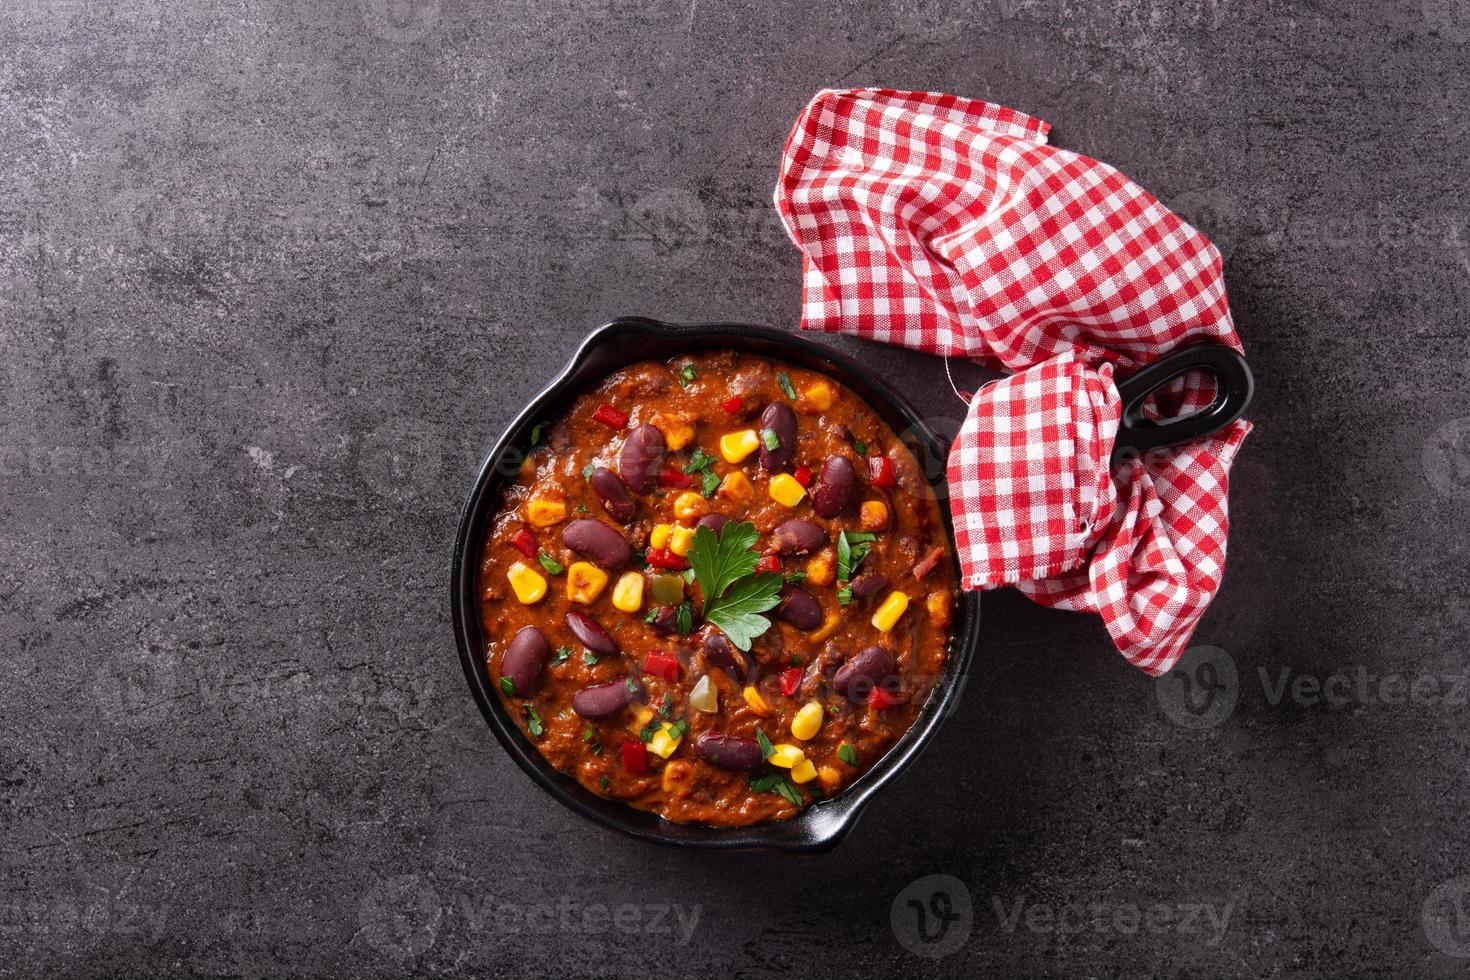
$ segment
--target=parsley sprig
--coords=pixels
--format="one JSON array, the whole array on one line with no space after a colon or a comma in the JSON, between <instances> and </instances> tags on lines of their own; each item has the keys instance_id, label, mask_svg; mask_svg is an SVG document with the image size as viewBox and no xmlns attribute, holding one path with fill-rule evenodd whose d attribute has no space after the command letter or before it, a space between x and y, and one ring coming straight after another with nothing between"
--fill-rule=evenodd
<instances>
[{"instance_id":1,"label":"parsley sprig","mask_svg":"<svg viewBox=\"0 0 1470 980\"><path fill-rule=\"evenodd\" d=\"M697 527L693 544L687 556L703 596L703 619L719 628L739 650L748 651L753 639L765 633L771 626L770 620L762 614L778 605L782 576L776 573L754 573L758 557L753 549L758 540L758 533L752 524L730 522L717 534L707 527Z\"/></svg>"}]
</instances>

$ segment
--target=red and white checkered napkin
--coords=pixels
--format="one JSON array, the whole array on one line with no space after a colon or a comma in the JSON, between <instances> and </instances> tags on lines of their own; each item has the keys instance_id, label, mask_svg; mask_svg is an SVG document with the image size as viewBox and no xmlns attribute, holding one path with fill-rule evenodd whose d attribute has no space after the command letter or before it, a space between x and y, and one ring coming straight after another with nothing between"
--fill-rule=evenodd
<instances>
[{"instance_id":1,"label":"red and white checkered napkin","mask_svg":"<svg viewBox=\"0 0 1470 980\"><path fill-rule=\"evenodd\" d=\"M1219 255L1209 240L1109 165L1046 145L1047 124L1008 108L949 95L865 89L820 92L800 115L786 145L775 201L787 230L804 255L803 329L855 334L1018 372L978 392L950 453L948 478L965 588L1014 584L1040 604L1099 613L1123 656L1150 674L1162 674L1177 660L1220 582L1226 554L1228 470L1250 424L1242 420L1213 436L1109 468L1121 407L1113 372L1126 373L1181 345L1213 339L1240 348L1228 308ZM1210 380L1185 377L1150 404L1164 417L1206 406L1214 396Z\"/></svg>"}]
</instances>

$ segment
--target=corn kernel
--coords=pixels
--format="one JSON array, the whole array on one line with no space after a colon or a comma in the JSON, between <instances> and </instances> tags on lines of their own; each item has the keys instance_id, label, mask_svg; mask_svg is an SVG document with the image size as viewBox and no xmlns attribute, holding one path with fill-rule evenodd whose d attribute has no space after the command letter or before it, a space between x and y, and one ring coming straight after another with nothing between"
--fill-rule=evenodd
<instances>
[{"instance_id":1,"label":"corn kernel","mask_svg":"<svg viewBox=\"0 0 1470 980\"><path fill-rule=\"evenodd\" d=\"M607 572L588 562L575 562L567 569L567 595L569 600L583 604L590 604L601 594L608 582L609 577Z\"/></svg>"},{"instance_id":2,"label":"corn kernel","mask_svg":"<svg viewBox=\"0 0 1470 980\"><path fill-rule=\"evenodd\" d=\"M774 746L774 752L765 760L772 765L789 769L793 768L805 760L804 752L800 747L787 743L781 743Z\"/></svg>"},{"instance_id":3,"label":"corn kernel","mask_svg":"<svg viewBox=\"0 0 1470 980\"><path fill-rule=\"evenodd\" d=\"M831 585L835 580L835 570L830 549L825 549L812 557L806 565L806 581L812 585L821 586Z\"/></svg>"},{"instance_id":4,"label":"corn kernel","mask_svg":"<svg viewBox=\"0 0 1470 980\"><path fill-rule=\"evenodd\" d=\"M519 561L512 564L507 571L507 577L519 602L528 605L536 603L547 593L547 581L545 577L524 563Z\"/></svg>"},{"instance_id":5,"label":"corn kernel","mask_svg":"<svg viewBox=\"0 0 1470 980\"><path fill-rule=\"evenodd\" d=\"M881 632L890 632L909 605L909 597L901 591L893 591L889 595L877 609L871 619L872 625Z\"/></svg>"},{"instance_id":6,"label":"corn kernel","mask_svg":"<svg viewBox=\"0 0 1470 980\"><path fill-rule=\"evenodd\" d=\"M788 507L795 507L806 495L806 490L791 474L779 473L771 477L768 488L768 493L772 499Z\"/></svg>"},{"instance_id":7,"label":"corn kernel","mask_svg":"<svg viewBox=\"0 0 1470 980\"><path fill-rule=\"evenodd\" d=\"M843 619L840 610L833 610L825 613L824 623L816 630L808 634L806 639L810 643L821 643L831 637L842 623Z\"/></svg>"},{"instance_id":8,"label":"corn kernel","mask_svg":"<svg viewBox=\"0 0 1470 980\"><path fill-rule=\"evenodd\" d=\"M938 591L927 594L925 602L930 618L936 627L941 629L948 626L952 617L953 602L949 593L945 591Z\"/></svg>"},{"instance_id":9,"label":"corn kernel","mask_svg":"<svg viewBox=\"0 0 1470 980\"><path fill-rule=\"evenodd\" d=\"M791 769L791 781L798 784L804 784L816 778L818 774L817 769L810 759L805 759Z\"/></svg>"},{"instance_id":10,"label":"corn kernel","mask_svg":"<svg viewBox=\"0 0 1470 980\"><path fill-rule=\"evenodd\" d=\"M563 501L543 498L536 498L529 501L526 508L526 515L527 523L537 527L545 527L553 525L564 519L566 514L566 506Z\"/></svg>"},{"instance_id":11,"label":"corn kernel","mask_svg":"<svg viewBox=\"0 0 1470 980\"><path fill-rule=\"evenodd\" d=\"M677 797L687 796L693 787L696 773L692 763L682 759L671 761L664 767L661 780L662 788L664 792Z\"/></svg>"},{"instance_id":12,"label":"corn kernel","mask_svg":"<svg viewBox=\"0 0 1470 980\"><path fill-rule=\"evenodd\" d=\"M817 381L802 392L803 398L806 403L818 411L824 411L830 408L835 398L835 392L830 384L825 381Z\"/></svg>"},{"instance_id":13,"label":"corn kernel","mask_svg":"<svg viewBox=\"0 0 1470 980\"><path fill-rule=\"evenodd\" d=\"M709 511L709 505L707 501L700 493L692 491L686 491L679 494L674 503L674 514L682 520L696 520L706 515Z\"/></svg>"},{"instance_id":14,"label":"corn kernel","mask_svg":"<svg viewBox=\"0 0 1470 980\"><path fill-rule=\"evenodd\" d=\"M719 495L739 503L751 503L754 497L754 490L748 478L741 471L733 471L726 476L722 482L718 491Z\"/></svg>"},{"instance_id":15,"label":"corn kernel","mask_svg":"<svg viewBox=\"0 0 1470 980\"><path fill-rule=\"evenodd\" d=\"M685 447L692 441L694 434L694 426L687 418L667 416L656 412L649 421L663 434L667 447L671 451L677 451Z\"/></svg>"},{"instance_id":16,"label":"corn kernel","mask_svg":"<svg viewBox=\"0 0 1470 980\"><path fill-rule=\"evenodd\" d=\"M830 795L840 786L841 776L838 770L828 765L823 765L817 769L817 776L822 789L826 793Z\"/></svg>"},{"instance_id":17,"label":"corn kernel","mask_svg":"<svg viewBox=\"0 0 1470 980\"><path fill-rule=\"evenodd\" d=\"M693 528L681 526L674 526L668 542L668 550L675 554L682 557L688 554L695 540L696 532Z\"/></svg>"},{"instance_id":18,"label":"corn kernel","mask_svg":"<svg viewBox=\"0 0 1470 980\"><path fill-rule=\"evenodd\" d=\"M654 753L665 759L669 758L677 748L682 740L682 734L670 722L664 722L654 734L647 744L649 751Z\"/></svg>"},{"instance_id":19,"label":"corn kernel","mask_svg":"<svg viewBox=\"0 0 1470 980\"><path fill-rule=\"evenodd\" d=\"M759 717L769 717L772 712L768 704L754 686L746 686L742 692L744 700L751 711Z\"/></svg>"},{"instance_id":20,"label":"corn kernel","mask_svg":"<svg viewBox=\"0 0 1470 980\"><path fill-rule=\"evenodd\" d=\"M743 460L760 447L760 437L754 428L725 434L720 438L719 445L722 457L729 463L736 464Z\"/></svg>"},{"instance_id":21,"label":"corn kernel","mask_svg":"<svg viewBox=\"0 0 1470 980\"><path fill-rule=\"evenodd\" d=\"M618 580L614 588L612 599L613 605L621 611L629 613L637 613L641 609L644 586L644 578L641 572L630 571L623 574Z\"/></svg>"},{"instance_id":22,"label":"corn kernel","mask_svg":"<svg viewBox=\"0 0 1470 980\"><path fill-rule=\"evenodd\" d=\"M632 714L632 721L629 726L636 731L646 727L653 718L655 713L653 708L645 704L639 704L634 707Z\"/></svg>"},{"instance_id":23,"label":"corn kernel","mask_svg":"<svg viewBox=\"0 0 1470 980\"><path fill-rule=\"evenodd\" d=\"M824 709L817 701L810 701L799 710L794 717L791 724L791 732L794 737L802 741L808 741L818 733L824 717Z\"/></svg>"},{"instance_id":24,"label":"corn kernel","mask_svg":"<svg viewBox=\"0 0 1470 980\"><path fill-rule=\"evenodd\" d=\"M667 524L658 524L651 530L649 542L650 547L659 549L666 548L674 526Z\"/></svg>"},{"instance_id":25,"label":"corn kernel","mask_svg":"<svg viewBox=\"0 0 1470 980\"><path fill-rule=\"evenodd\" d=\"M860 526L865 531L882 531L887 529L889 525L889 511L887 506L882 500L869 500L862 503L860 509Z\"/></svg>"}]
</instances>

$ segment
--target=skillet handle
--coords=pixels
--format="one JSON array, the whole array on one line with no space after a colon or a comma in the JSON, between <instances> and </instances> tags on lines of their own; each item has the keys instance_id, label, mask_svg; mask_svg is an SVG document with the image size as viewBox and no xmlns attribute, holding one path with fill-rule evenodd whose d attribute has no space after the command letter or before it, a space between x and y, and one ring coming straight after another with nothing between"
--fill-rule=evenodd
<instances>
[{"instance_id":1,"label":"skillet handle","mask_svg":"<svg viewBox=\"0 0 1470 980\"><path fill-rule=\"evenodd\" d=\"M1120 424L1111 460L1114 466L1159 447L1177 444L1211 434L1239 419L1250 403L1254 388L1253 375L1243 356L1233 348L1220 343L1204 343L1178 350L1140 369L1117 386L1122 402ZM1211 406L1179 419L1158 421L1147 418L1143 411L1145 400L1154 391L1190 370L1204 370L1213 374L1216 382L1216 397Z\"/></svg>"}]
</instances>

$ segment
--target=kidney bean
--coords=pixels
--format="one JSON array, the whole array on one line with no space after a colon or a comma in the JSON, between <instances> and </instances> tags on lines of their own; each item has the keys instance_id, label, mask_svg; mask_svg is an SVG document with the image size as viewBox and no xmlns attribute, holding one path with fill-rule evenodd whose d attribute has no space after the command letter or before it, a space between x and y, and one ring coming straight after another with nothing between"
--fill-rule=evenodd
<instances>
[{"instance_id":1,"label":"kidney bean","mask_svg":"<svg viewBox=\"0 0 1470 980\"><path fill-rule=\"evenodd\" d=\"M566 614L565 623L578 640L589 650L600 656L612 656L619 653L619 646L611 635L592 617L579 611L571 611Z\"/></svg>"},{"instance_id":2,"label":"kidney bean","mask_svg":"<svg viewBox=\"0 0 1470 980\"><path fill-rule=\"evenodd\" d=\"M822 468L816 485L812 491L813 510L821 517L830 519L838 516L847 504L851 496L855 480L855 470L850 460L841 454L828 457Z\"/></svg>"},{"instance_id":3,"label":"kidney bean","mask_svg":"<svg viewBox=\"0 0 1470 980\"><path fill-rule=\"evenodd\" d=\"M640 689L637 680L624 676L605 683L584 688L573 695L571 703L575 713L584 718L602 718L613 714L630 704Z\"/></svg>"},{"instance_id":4,"label":"kidney bean","mask_svg":"<svg viewBox=\"0 0 1470 980\"><path fill-rule=\"evenodd\" d=\"M819 525L811 521L798 518L791 518L778 525L772 533L771 541L776 551L781 555L807 554L824 546L828 539L826 531Z\"/></svg>"},{"instance_id":5,"label":"kidney bean","mask_svg":"<svg viewBox=\"0 0 1470 980\"><path fill-rule=\"evenodd\" d=\"M758 742L753 740L714 731L703 731L694 740L695 755L701 760L723 769L740 772L749 772L757 768L763 760Z\"/></svg>"},{"instance_id":6,"label":"kidney bean","mask_svg":"<svg viewBox=\"0 0 1470 980\"><path fill-rule=\"evenodd\" d=\"M589 484L610 517L622 524L631 523L635 513L635 506L622 479L611 470L605 467L597 467L588 478Z\"/></svg>"},{"instance_id":7,"label":"kidney bean","mask_svg":"<svg viewBox=\"0 0 1470 980\"><path fill-rule=\"evenodd\" d=\"M823 622L823 613L817 600L809 593L799 587L792 585L785 585L780 591L781 600L774 612L777 617L803 631L815 630Z\"/></svg>"},{"instance_id":8,"label":"kidney bean","mask_svg":"<svg viewBox=\"0 0 1470 980\"><path fill-rule=\"evenodd\" d=\"M625 440L619 456L619 467L622 478L633 491L643 493L651 492L656 486L658 474L662 470L667 454L667 446L662 432L651 424L643 423L633 430Z\"/></svg>"},{"instance_id":9,"label":"kidney bean","mask_svg":"<svg viewBox=\"0 0 1470 980\"><path fill-rule=\"evenodd\" d=\"M536 627L528 625L520 629L507 647L502 657L501 674L512 682L515 696L524 697L533 694L540 685L541 676L549 655L549 644L543 632Z\"/></svg>"},{"instance_id":10,"label":"kidney bean","mask_svg":"<svg viewBox=\"0 0 1470 980\"><path fill-rule=\"evenodd\" d=\"M620 532L604 522L594 519L578 519L567 524L562 533L562 541L566 546L604 569L615 570L626 566L631 560L632 555L631 548Z\"/></svg>"},{"instance_id":11,"label":"kidney bean","mask_svg":"<svg viewBox=\"0 0 1470 980\"><path fill-rule=\"evenodd\" d=\"M852 595L855 600L865 599L886 588L890 584L887 576L880 573L870 573L858 577L852 581L849 587Z\"/></svg>"},{"instance_id":12,"label":"kidney bean","mask_svg":"<svg viewBox=\"0 0 1470 980\"><path fill-rule=\"evenodd\" d=\"M715 667L726 669L739 681L744 682L749 672L749 661L745 654L735 648L723 634L712 629L703 636L702 649L707 663Z\"/></svg>"},{"instance_id":13,"label":"kidney bean","mask_svg":"<svg viewBox=\"0 0 1470 980\"><path fill-rule=\"evenodd\" d=\"M696 527L708 527L718 535L722 530L732 519L724 514L712 512L701 517L696 523Z\"/></svg>"},{"instance_id":14,"label":"kidney bean","mask_svg":"<svg viewBox=\"0 0 1470 980\"><path fill-rule=\"evenodd\" d=\"M674 607L669 605L661 605L656 608L653 619L649 623L650 627L657 633L661 635L673 635L677 629L677 613Z\"/></svg>"},{"instance_id":15,"label":"kidney bean","mask_svg":"<svg viewBox=\"0 0 1470 980\"><path fill-rule=\"evenodd\" d=\"M833 688L856 703L864 701L872 689L894 672L894 661L890 652L882 646L875 645L866 648L853 655L833 676Z\"/></svg>"},{"instance_id":16,"label":"kidney bean","mask_svg":"<svg viewBox=\"0 0 1470 980\"><path fill-rule=\"evenodd\" d=\"M797 420L794 410L784 400L767 404L759 419L762 438L760 453L761 467L768 472L774 472L787 468L794 456L797 436ZM779 444L776 449L767 449L765 442L765 430L774 432Z\"/></svg>"}]
</instances>

